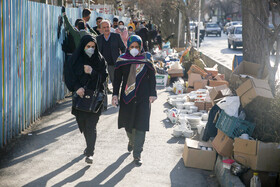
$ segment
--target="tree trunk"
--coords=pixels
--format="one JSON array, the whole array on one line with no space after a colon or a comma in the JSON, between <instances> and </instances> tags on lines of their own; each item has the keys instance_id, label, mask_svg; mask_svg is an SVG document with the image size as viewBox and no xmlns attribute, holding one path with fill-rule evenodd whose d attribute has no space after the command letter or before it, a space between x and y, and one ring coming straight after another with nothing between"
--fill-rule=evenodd
<instances>
[{"instance_id":1,"label":"tree trunk","mask_svg":"<svg viewBox=\"0 0 280 187\"><path fill-rule=\"evenodd\" d=\"M265 66L269 60L268 39L267 32L263 25L262 25L255 19L258 19L266 25L268 25L268 18L266 15L265 11L268 11L268 2L267 6L263 6L262 0L242 0L242 8L243 30L243 58L244 60L256 63L261 64L262 67L260 72L258 72L258 77L261 78Z\"/></svg>"}]
</instances>

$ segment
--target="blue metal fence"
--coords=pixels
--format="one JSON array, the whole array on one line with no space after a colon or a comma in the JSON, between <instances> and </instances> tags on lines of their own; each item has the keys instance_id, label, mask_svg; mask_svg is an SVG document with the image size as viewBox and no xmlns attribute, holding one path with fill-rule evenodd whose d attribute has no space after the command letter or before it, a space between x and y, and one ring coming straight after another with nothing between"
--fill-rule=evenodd
<instances>
[{"instance_id":1,"label":"blue metal fence","mask_svg":"<svg viewBox=\"0 0 280 187\"><path fill-rule=\"evenodd\" d=\"M1 87L0 94L1 98L0 103L0 148L8 144L10 140L16 136L24 130L44 113L48 109L54 106L57 101L64 98L66 91L62 78L64 56L61 45L64 38L64 33L62 28L60 40L57 38L58 18L61 13L61 7L59 7L23 0L2 0L0 3L0 43L1 47L0 54L0 77ZM67 8L66 12L72 24L77 18L81 17L82 9L72 8ZM92 12L90 23L91 27L95 25L95 19L98 15L111 21L115 15L109 15ZM118 18L128 24L129 18L122 17Z\"/></svg>"}]
</instances>

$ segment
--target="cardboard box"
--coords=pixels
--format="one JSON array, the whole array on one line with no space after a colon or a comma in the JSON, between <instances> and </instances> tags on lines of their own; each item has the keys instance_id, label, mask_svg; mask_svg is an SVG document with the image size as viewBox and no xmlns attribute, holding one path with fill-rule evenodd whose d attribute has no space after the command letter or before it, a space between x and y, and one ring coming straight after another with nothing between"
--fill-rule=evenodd
<instances>
[{"instance_id":1,"label":"cardboard box","mask_svg":"<svg viewBox=\"0 0 280 187\"><path fill-rule=\"evenodd\" d=\"M194 86L194 82L198 81L202 81L201 75L196 73L191 73L190 75L189 73L188 82L188 86L192 86L193 87Z\"/></svg>"},{"instance_id":2,"label":"cardboard box","mask_svg":"<svg viewBox=\"0 0 280 187\"><path fill-rule=\"evenodd\" d=\"M195 102L195 106L199 107L198 108L198 111L203 110L205 110L205 102Z\"/></svg>"},{"instance_id":3,"label":"cardboard box","mask_svg":"<svg viewBox=\"0 0 280 187\"><path fill-rule=\"evenodd\" d=\"M270 87L267 80L256 79L252 78L253 79L249 79L242 84L236 91L237 95L240 96L241 103L243 107L244 107L248 104L254 99L258 97L272 99L273 97Z\"/></svg>"},{"instance_id":4,"label":"cardboard box","mask_svg":"<svg viewBox=\"0 0 280 187\"><path fill-rule=\"evenodd\" d=\"M207 73L199 67L196 65L192 65L189 70L188 73L189 77L190 75L190 74L194 73L199 74L203 77L206 77L207 75Z\"/></svg>"},{"instance_id":5,"label":"cardboard box","mask_svg":"<svg viewBox=\"0 0 280 187\"><path fill-rule=\"evenodd\" d=\"M234 159L238 162L256 171L278 172L280 172L280 149L278 148L280 144L276 143L266 143L259 141L251 140L247 140L239 138L235 138L234 141Z\"/></svg>"},{"instance_id":6,"label":"cardboard box","mask_svg":"<svg viewBox=\"0 0 280 187\"><path fill-rule=\"evenodd\" d=\"M207 73L212 75L212 77L216 77L218 74L218 70L214 68L209 68L205 67L204 69Z\"/></svg>"},{"instance_id":7,"label":"cardboard box","mask_svg":"<svg viewBox=\"0 0 280 187\"><path fill-rule=\"evenodd\" d=\"M203 89L204 89L207 83L208 82L206 82L203 80L199 81L196 81L192 84L194 84L194 90Z\"/></svg>"},{"instance_id":8,"label":"cardboard box","mask_svg":"<svg viewBox=\"0 0 280 187\"><path fill-rule=\"evenodd\" d=\"M192 91L194 91L194 89L190 87L188 87L186 92L189 93Z\"/></svg>"},{"instance_id":9,"label":"cardboard box","mask_svg":"<svg viewBox=\"0 0 280 187\"><path fill-rule=\"evenodd\" d=\"M168 75L172 78L175 77L183 77L185 75L182 73L173 73L171 74Z\"/></svg>"},{"instance_id":10,"label":"cardboard box","mask_svg":"<svg viewBox=\"0 0 280 187\"><path fill-rule=\"evenodd\" d=\"M225 80L225 74L218 74L218 75L214 77L214 79L219 80Z\"/></svg>"},{"instance_id":11,"label":"cardboard box","mask_svg":"<svg viewBox=\"0 0 280 187\"><path fill-rule=\"evenodd\" d=\"M212 101L216 100L223 97L232 95L232 93L230 89L229 89L227 85L222 85L220 86L219 86L208 89L209 90L209 94Z\"/></svg>"},{"instance_id":12,"label":"cardboard box","mask_svg":"<svg viewBox=\"0 0 280 187\"><path fill-rule=\"evenodd\" d=\"M261 67L261 65L259 64L254 63L245 61L243 61L233 72L231 75L230 80L231 87L235 89L237 88L250 77L257 78L259 70ZM262 77L261 75L261 79L267 79L268 77L268 72L267 68L265 68ZM248 77L245 76L247 75Z\"/></svg>"},{"instance_id":13,"label":"cardboard box","mask_svg":"<svg viewBox=\"0 0 280 187\"><path fill-rule=\"evenodd\" d=\"M206 150L201 150L201 146L207 147L211 147L213 150L211 143L194 140L187 138L186 137L184 148L183 155L184 164L186 167L190 167L208 170L213 170L214 168L215 163L216 159L216 151L214 150L210 151Z\"/></svg>"},{"instance_id":14,"label":"cardboard box","mask_svg":"<svg viewBox=\"0 0 280 187\"><path fill-rule=\"evenodd\" d=\"M213 106L214 106L212 102L205 102L205 109L206 111L210 111Z\"/></svg>"},{"instance_id":15,"label":"cardboard box","mask_svg":"<svg viewBox=\"0 0 280 187\"><path fill-rule=\"evenodd\" d=\"M168 77L168 75L158 74L155 75L156 79L156 86L166 86Z\"/></svg>"},{"instance_id":16,"label":"cardboard box","mask_svg":"<svg viewBox=\"0 0 280 187\"><path fill-rule=\"evenodd\" d=\"M208 80L208 81L207 85L211 87L215 87L223 85L225 85L229 86L229 83L227 81L221 80L222 81L214 80Z\"/></svg>"},{"instance_id":17,"label":"cardboard box","mask_svg":"<svg viewBox=\"0 0 280 187\"><path fill-rule=\"evenodd\" d=\"M220 130L218 128L218 132L217 135L214 139L212 143L213 146L218 153L219 154L222 156L227 157L231 157L233 153L233 143L234 141Z\"/></svg>"}]
</instances>

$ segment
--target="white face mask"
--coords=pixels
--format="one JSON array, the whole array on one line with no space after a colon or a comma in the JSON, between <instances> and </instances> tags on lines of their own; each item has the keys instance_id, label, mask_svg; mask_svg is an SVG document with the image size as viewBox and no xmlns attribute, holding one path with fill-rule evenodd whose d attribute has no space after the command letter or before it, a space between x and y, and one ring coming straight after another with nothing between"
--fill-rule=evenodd
<instances>
[{"instance_id":1,"label":"white face mask","mask_svg":"<svg viewBox=\"0 0 280 187\"><path fill-rule=\"evenodd\" d=\"M119 25L120 30L121 29L124 29L124 25Z\"/></svg>"},{"instance_id":2,"label":"white face mask","mask_svg":"<svg viewBox=\"0 0 280 187\"><path fill-rule=\"evenodd\" d=\"M85 49L85 53L91 58L91 57L94 53L95 48L87 48L89 49Z\"/></svg>"},{"instance_id":3,"label":"white face mask","mask_svg":"<svg viewBox=\"0 0 280 187\"><path fill-rule=\"evenodd\" d=\"M134 48L130 50L130 54L134 57L138 55L139 53L138 49Z\"/></svg>"}]
</instances>

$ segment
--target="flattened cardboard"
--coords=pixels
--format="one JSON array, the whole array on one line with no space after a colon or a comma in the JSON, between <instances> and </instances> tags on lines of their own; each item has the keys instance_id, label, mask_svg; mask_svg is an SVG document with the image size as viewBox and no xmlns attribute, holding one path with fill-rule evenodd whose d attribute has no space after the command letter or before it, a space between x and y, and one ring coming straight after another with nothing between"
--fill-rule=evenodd
<instances>
[{"instance_id":1,"label":"flattened cardboard","mask_svg":"<svg viewBox=\"0 0 280 187\"><path fill-rule=\"evenodd\" d=\"M213 146L218 153L219 154L225 157L231 157L233 153L233 139L230 138L220 130L218 128L218 132L217 135L214 139L212 143Z\"/></svg>"},{"instance_id":2,"label":"flattened cardboard","mask_svg":"<svg viewBox=\"0 0 280 187\"><path fill-rule=\"evenodd\" d=\"M184 164L186 167L190 167L208 170L213 170L216 159L216 153L214 150L210 151L206 150L201 150L199 146L212 147L211 143L198 141L196 140L189 139L187 138L185 142L183 156Z\"/></svg>"},{"instance_id":3,"label":"flattened cardboard","mask_svg":"<svg viewBox=\"0 0 280 187\"><path fill-rule=\"evenodd\" d=\"M246 140L238 138L234 138L234 159L238 162L256 171L278 172L280 172L280 149L277 148L280 146L280 144L276 143L266 143L259 141L250 140Z\"/></svg>"},{"instance_id":4,"label":"flattened cardboard","mask_svg":"<svg viewBox=\"0 0 280 187\"><path fill-rule=\"evenodd\" d=\"M257 97L272 99L273 97L270 87L267 81L268 80L257 79L251 78L244 82L236 91L237 95L240 96L241 103L243 107L244 107Z\"/></svg>"}]
</instances>

